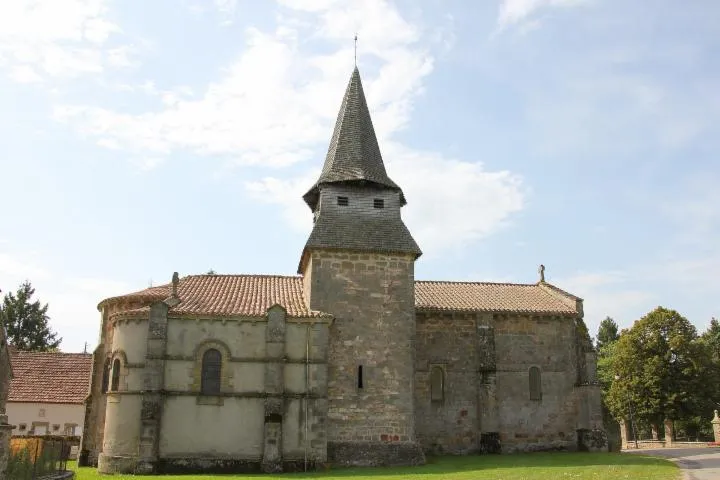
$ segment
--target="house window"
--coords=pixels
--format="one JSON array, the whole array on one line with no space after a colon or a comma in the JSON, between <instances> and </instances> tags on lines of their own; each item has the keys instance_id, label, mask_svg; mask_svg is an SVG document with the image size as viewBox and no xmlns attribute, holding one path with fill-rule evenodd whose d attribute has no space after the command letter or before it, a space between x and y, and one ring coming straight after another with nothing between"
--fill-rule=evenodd
<instances>
[{"instance_id":1,"label":"house window","mask_svg":"<svg viewBox=\"0 0 720 480\"><path fill-rule=\"evenodd\" d=\"M348 206L349 204L349 198L346 196L338 196L337 199L337 204L340 206Z\"/></svg>"},{"instance_id":2,"label":"house window","mask_svg":"<svg viewBox=\"0 0 720 480\"><path fill-rule=\"evenodd\" d=\"M27 424L23 423L20 423L19 426L19 431L23 432L27 430Z\"/></svg>"},{"instance_id":3,"label":"house window","mask_svg":"<svg viewBox=\"0 0 720 480\"><path fill-rule=\"evenodd\" d=\"M373 204L374 208L379 209L383 209L384 207L384 200L382 199L374 199Z\"/></svg>"},{"instance_id":4,"label":"house window","mask_svg":"<svg viewBox=\"0 0 720 480\"><path fill-rule=\"evenodd\" d=\"M541 373L539 367L531 367L529 370L529 386L530 400L541 400L542 395L541 382Z\"/></svg>"},{"instance_id":5,"label":"house window","mask_svg":"<svg viewBox=\"0 0 720 480\"><path fill-rule=\"evenodd\" d=\"M44 418L46 415L46 410L44 408L40 408L38 414L39 417Z\"/></svg>"},{"instance_id":6,"label":"house window","mask_svg":"<svg viewBox=\"0 0 720 480\"><path fill-rule=\"evenodd\" d=\"M221 378L222 358L220 351L214 349L209 349L204 352L202 359L201 380L201 394L206 395L220 395Z\"/></svg>"},{"instance_id":7,"label":"house window","mask_svg":"<svg viewBox=\"0 0 720 480\"><path fill-rule=\"evenodd\" d=\"M119 359L115 359L113 362L111 382L111 391L119 391L120 369L121 363Z\"/></svg>"},{"instance_id":8,"label":"house window","mask_svg":"<svg viewBox=\"0 0 720 480\"><path fill-rule=\"evenodd\" d=\"M363 379L363 366L359 364L357 372L357 387L358 389L362 389L364 388Z\"/></svg>"},{"instance_id":9,"label":"house window","mask_svg":"<svg viewBox=\"0 0 720 480\"><path fill-rule=\"evenodd\" d=\"M431 369L430 379L431 401L442 401L444 398L444 373L442 367L436 366Z\"/></svg>"},{"instance_id":10,"label":"house window","mask_svg":"<svg viewBox=\"0 0 720 480\"><path fill-rule=\"evenodd\" d=\"M60 429L60 425L58 424L53 424L52 428L54 432L55 431L59 431Z\"/></svg>"},{"instance_id":11,"label":"house window","mask_svg":"<svg viewBox=\"0 0 720 480\"><path fill-rule=\"evenodd\" d=\"M64 434L67 436L75 436L75 432L77 425L78 424L65 424L64 429Z\"/></svg>"}]
</instances>

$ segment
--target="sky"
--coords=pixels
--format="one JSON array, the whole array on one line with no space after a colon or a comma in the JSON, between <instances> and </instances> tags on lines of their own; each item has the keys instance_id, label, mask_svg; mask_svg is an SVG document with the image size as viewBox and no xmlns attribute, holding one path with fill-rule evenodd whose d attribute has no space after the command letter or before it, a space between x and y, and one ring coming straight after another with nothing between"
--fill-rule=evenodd
<instances>
[{"instance_id":1,"label":"sky","mask_svg":"<svg viewBox=\"0 0 720 480\"><path fill-rule=\"evenodd\" d=\"M702 331L713 316L720 316L720 191L716 187L720 178L720 62L720 3L716 1L634 0L267 0L21 0L0 3L0 289L7 293L30 279L62 339L61 350L75 352L97 345L100 319L97 304L104 298L169 282L175 270L182 276L208 272L294 275L313 220L301 197L319 175L345 88L354 65L354 34L358 35L357 62L388 173L404 190L408 202L403 217L424 253L416 263L416 279L536 283L539 263L546 266L546 280L585 299L585 321L593 335L604 316L612 316L623 329L659 305L678 310Z\"/></svg>"}]
</instances>

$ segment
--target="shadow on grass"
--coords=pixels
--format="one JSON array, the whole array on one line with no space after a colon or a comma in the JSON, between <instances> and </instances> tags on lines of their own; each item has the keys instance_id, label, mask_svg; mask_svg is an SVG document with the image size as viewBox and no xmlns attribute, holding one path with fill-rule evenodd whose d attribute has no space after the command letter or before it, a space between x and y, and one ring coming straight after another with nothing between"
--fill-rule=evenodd
<instances>
[{"instance_id":1,"label":"shadow on grass","mask_svg":"<svg viewBox=\"0 0 720 480\"><path fill-rule=\"evenodd\" d=\"M171 475L164 478L175 479L185 478L203 480L216 478L269 479L288 478L292 479L357 477L358 479L378 477L378 480L383 478L448 479L452 478L465 479L475 478L474 472L478 472L479 477L486 478L481 472L491 472L495 470L510 469L515 470L507 478L549 478L568 475L567 469L575 476L583 471L590 478L617 478L612 472L619 473L618 469L623 471L624 478L631 478L627 474L656 471L665 473L660 475L661 478L675 478L667 475L667 468L677 471L676 466L666 459L635 454L615 453L604 453L545 452L525 454L429 457L426 465L416 467L350 468L337 468L325 470L271 475L257 474L217 474ZM78 471L77 480L113 479L113 477L97 475L97 469L87 469L83 468ZM115 476L118 480L146 478L152 477ZM595 476L598 471L605 472L600 476ZM533 476L527 476L531 471ZM656 478L651 476L642 478Z\"/></svg>"},{"instance_id":2,"label":"shadow on grass","mask_svg":"<svg viewBox=\"0 0 720 480\"><path fill-rule=\"evenodd\" d=\"M666 467L670 461L659 458L634 454L612 453L539 452L526 454L428 457L427 464L415 467L394 467L372 468L367 467L337 468L321 471L290 473L277 475L284 478L369 477L399 477L404 478L424 476L435 476L465 472L501 469L546 468L556 473L564 468L574 469L622 466L644 468L655 466Z\"/></svg>"}]
</instances>

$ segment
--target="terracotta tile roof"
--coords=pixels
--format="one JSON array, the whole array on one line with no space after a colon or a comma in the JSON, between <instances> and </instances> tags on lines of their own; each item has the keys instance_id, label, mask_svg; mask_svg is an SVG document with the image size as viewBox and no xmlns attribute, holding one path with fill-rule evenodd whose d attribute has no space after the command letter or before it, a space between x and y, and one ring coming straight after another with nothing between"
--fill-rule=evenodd
<instances>
[{"instance_id":1,"label":"terracotta tile roof","mask_svg":"<svg viewBox=\"0 0 720 480\"><path fill-rule=\"evenodd\" d=\"M534 284L524 284L468 282L416 281L415 287L416 309L421 310L508 312L572 315L577 313L574 308L568 306L538 285Z\"/></svg>"},{"instance_id":2,"label":"terracotta tile roof","mask_svg":"<svg viewBox=\"0 0 720 480\"><path fill-rule=\"evenodd\" d=\"M192 275L179 280L178 293L181 302L169 311L177 314L219 316L264 316L268 308L275 304L282 305L291 317L317 317L322 313L309 310L303 294L302 278L297 276L245 275ZM416 281L415 296L417 310L508 312L571 315L578 313L572 305L577 298L549 284L544 285L569 299L565 303L556 295L536 284L523 284L470 282ZM100 306L114 302L161 301L171 296L170 284L150 288L123 296L110 298L101 302ZM148 306L141 307L136 306L116 314L124 316L147 316Z\"/></svg>"},{"instance_id":3,"label":"terracotta tile roof","mask_svg":"<svg viewBox=\"0 0 720 480\"><path fill-rule=\"evenodd\" d=\"M179 304L170 310L174 314L228 316L264 316L269 308L276 304L283 305L290 317L315 317L323 314L309 309L303 295L302 278L294 276L252 275L193 275L180 278L178 288ZM118 301L145 301L149 303L166 299L171 295L171 285L166 284L126 295L107 299L100 303L100 306ZM144 315L147 311L147 306L122 313L122 315Z\"/></svg>"},{"instance_id":4,"label":"terracotta tile roof","mask_svg":"<svg viewBox=\"0 0 720 480\"><path fill-rule=\"evenodd\" d=\"M92 364L92 355L86 354L51 352L31 352L19 351L12 349L11 356L14 376L11 381L8 402L19 402L81 404L88 395Z\"/></svg>"}]
</instances>

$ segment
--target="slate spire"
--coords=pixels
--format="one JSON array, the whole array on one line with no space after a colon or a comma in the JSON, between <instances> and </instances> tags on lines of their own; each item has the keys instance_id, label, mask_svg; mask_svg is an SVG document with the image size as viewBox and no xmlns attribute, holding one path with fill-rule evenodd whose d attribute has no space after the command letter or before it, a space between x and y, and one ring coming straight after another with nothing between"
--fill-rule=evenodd
<instances>
[{"instance_id":1,"label":"slate spire","mask_svg":"<svg viewBox=\"0 0 720 480\"><path fill-rule=\"evenodd\" d=\"M348 182L364 184L373 184L399 191L402 204L405 204L405 199L399 186L392 181L387 175L362 86L359 70L356 65L353 71L344 95L322 171L318 180L303 197L311 209L315 210L320 185L328 183Z\"/></svg>"}]
</instances>

